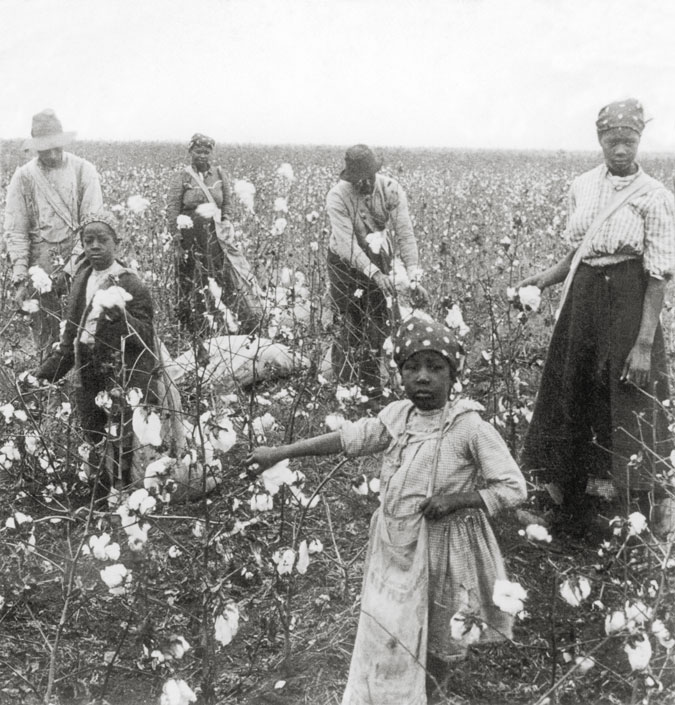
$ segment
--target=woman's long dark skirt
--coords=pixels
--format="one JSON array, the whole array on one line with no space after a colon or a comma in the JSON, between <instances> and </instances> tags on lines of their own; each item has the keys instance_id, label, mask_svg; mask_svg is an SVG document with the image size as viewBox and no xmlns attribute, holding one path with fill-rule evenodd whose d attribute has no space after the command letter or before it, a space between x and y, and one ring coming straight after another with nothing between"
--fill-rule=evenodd
<instances>
[{"instance_id":1,"label":"woman's long dark skirt","mask_svg":"<svg viewBox=\"0 0 675 705\"><path fill-rule=\"evenodd\" d=\"M577 514L590 476L610 478L621 496L652 488L654 473L665 466L663 459L670 451L666 415L657 400L667 400L669 393L663 332L659 323L653 343L649 389L643 390L619 380L626 360L638 334L648 276L643 270L641 260L630 260L607 268L580 264L552 336L531 423L526 436L521 457L522 468L542 470L545 479L561 487L566 508Z\"/></svg>"}]
</instances>

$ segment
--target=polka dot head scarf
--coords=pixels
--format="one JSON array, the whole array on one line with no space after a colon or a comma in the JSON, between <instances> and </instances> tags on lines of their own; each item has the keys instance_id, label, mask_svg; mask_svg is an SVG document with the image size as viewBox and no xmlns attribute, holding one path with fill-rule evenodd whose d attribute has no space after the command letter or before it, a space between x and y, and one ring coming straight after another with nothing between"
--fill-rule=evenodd
<instances>
[{"instance_id":1,"label":"polka dot head scarf","mask_svg":"<svg viewBox=\"0 0 675 705\"><path fill-rule=\"evenodd\" d=\"M452 375L456 376L461 367L464 357L464 351L462 347L456 340L452 332L445 326L432 320L426 320L418 316L410 316L401 325L394 339L394 361L400 370L406 360L416 353L422 351L432 351L440 354L449 362Z\"/></svg>"},{"instance_id":2,"label":"polka dot head scarf","mask_svg":"<svg viewBox=\"0 0 675 705\"><path fill-rule=\"evenodd\" d=\"M635 130L638 134L642 134L645 126L644 111L642 104L634 98L624 100L611 103L602 108L599 113L596 122L596 128L599 133L618 127L625 127Z\"/></svg>"}]
</instances>

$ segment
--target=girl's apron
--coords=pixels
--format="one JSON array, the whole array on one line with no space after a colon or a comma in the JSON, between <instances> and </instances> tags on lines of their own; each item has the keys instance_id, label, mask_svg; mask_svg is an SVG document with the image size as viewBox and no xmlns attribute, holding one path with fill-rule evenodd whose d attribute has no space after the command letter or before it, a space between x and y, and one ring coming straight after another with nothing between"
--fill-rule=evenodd
<instances>
[{"instance_id":1,"label":"girl's apron","mask_svg":"<svg viewBox=\"0 0 675 705\"><path fill-rule=\"evenodd\" d=\"M359 623L346 687L341 705L426 705L425 677L428 619L428 543L426 522L420 512L400 517L385 516L381 505L372 517L364 573ZM426 497L432 494L447 409L447 404L442 416Z\"/></svg>"}]
</instances>

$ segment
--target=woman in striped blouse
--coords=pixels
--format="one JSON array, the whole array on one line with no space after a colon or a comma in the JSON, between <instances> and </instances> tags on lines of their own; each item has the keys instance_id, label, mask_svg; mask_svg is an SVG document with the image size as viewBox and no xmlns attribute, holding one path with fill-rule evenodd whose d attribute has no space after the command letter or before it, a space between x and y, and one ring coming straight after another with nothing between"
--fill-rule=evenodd
<instances>
[{"instance_id":1,"label":"woman in striped blouse","mask_svg":"<svg viewBox=\"0 0 675 705\"><path fill-rule=\"evenodd\" d=\"M559 514L562 525L584 534L600 507L586 494L592 476L612 481L604 486L616 491L622 510L649 512L654 475L663 466L669 447L667 423L661 402L669 397L664 339L659 321L666 283L675 270L675 202L672 194L661 183L645 174L635 160L645 122L642 106L635 98L610 104L600 111L596 125L605 163L576 178L569 191L566 236L571 246L570 253L556 265L519 283L544 288L565 281L564 291L522 457L523 467L543 470L545 480L556 485L563 499Z\"/></svg>"}]
</instances>

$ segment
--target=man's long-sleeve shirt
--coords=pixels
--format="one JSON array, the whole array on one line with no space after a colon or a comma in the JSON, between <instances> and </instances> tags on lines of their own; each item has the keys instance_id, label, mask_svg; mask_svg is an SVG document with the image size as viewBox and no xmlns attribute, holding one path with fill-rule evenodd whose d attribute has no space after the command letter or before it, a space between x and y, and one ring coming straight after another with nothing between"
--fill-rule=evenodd
<instances>
[{"instance_id":1,"label":"man's long-sleeve shirt","mask_svg":"<svg viewBox=\"0 0 675 705\"><path fill-rule=\"evenodd\" d=\"M29 267L31 242L62 243L68 239L72 241L74 256L80 253L82 249L71 225L78 226L85 215L102 209L103 201L99 178L95 168L91 163L65 151L61 165L55 168L44 168L36 158L16 170L8 186L4 220L4 230L7 249L13 268L13 279L17 281L25 278ZM58 206L70 216L70 225L57 213L37 184L31 172L38 168L46 180L58 195Z\"/></svg>"},{"instance_id":2,"label":"man's long-sleeve shirt","mask_svg":"<svg viewBox=\"0 0 675 705\"><path fill-rule=\"evenodd\" d=\"M397 248L409 275L417 275L418 261L418 249L408 209L407 198L403 189L394 178L377 173L373 194L366 196L360 194L349 181L341 180L328 192L326 206L331 224L331 233L329 243L329 249L350 265L369 277L374 276L379 270L367 253L366 236L370 233L392 228L395 235L394 243Z\"/></svg>"}]
</instances>

